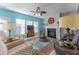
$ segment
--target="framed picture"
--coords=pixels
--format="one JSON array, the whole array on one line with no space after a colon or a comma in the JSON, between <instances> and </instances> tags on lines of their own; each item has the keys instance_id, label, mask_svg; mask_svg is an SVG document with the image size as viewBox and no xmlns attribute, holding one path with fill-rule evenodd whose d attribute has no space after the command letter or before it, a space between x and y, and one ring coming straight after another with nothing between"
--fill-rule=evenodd
<instances>
[{"instance_id":1,"label":"framed picture","mask_svg":"<svg viewBox=\"0 0 79 59\"><path fill-rule=\"evenodd\" d=\"M50 17L48 20L48 24L53 24L55 22L54 18Z\"/></svg>"}]
</instances>

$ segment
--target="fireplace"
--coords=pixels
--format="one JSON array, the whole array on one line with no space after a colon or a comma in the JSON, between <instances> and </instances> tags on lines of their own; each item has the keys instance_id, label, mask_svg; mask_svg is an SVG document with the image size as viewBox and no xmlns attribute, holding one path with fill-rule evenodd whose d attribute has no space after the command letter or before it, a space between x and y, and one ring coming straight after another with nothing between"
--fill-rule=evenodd
<instances>
[{"instance_id":1,"label":"fireplace","mask_svg":"<svg viewBox=\"0 0 79 59\"><path fill-rule=\"evenodd\" d=\"M47 28L47 36L52 38L56 38L56 28Z\"/></svg>"}]
</instances>

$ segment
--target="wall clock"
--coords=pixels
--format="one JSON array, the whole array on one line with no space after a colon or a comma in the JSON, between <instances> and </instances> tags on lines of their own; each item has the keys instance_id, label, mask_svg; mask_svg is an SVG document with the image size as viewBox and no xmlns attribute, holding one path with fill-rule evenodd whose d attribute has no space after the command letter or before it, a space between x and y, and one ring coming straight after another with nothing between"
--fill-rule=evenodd
<instances>
[{"instance_id":1,"label":"wall clock","mask_svg":"<svg viewBox=\"0 0 79 59\"><path fill-rule=\"evenodd\" d=\"M48 24L53 24L55 22L54 18L50 17L48 20Z\"/></svg>"}]
</instances>

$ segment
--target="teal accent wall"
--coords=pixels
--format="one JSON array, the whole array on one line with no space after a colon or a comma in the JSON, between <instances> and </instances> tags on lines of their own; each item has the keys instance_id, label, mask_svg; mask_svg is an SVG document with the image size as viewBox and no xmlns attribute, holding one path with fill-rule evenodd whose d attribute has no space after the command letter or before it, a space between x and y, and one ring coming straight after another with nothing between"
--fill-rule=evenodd
<instances>
[{"instance_id":1,"label":"teal accent wall","mask_svg":"<svg viewBox=\"0 0 79 59\"><path fill-rule=\"evenodd\" d=\"M38 28L39 30L37 31L40 31L36 34L39 35L41 33L39 32L43 30L43 23L44 19L42 18L35 17L28 15L17 12L9 10L4 8L0 8L0 16L5 16L11 19L7 20L13 22L11 23L16 23L15 20L16 22L16 18L25 19L25 20L38 21L39 25L38 23L39 27ZM14 35L15 35L15 30L12 30L11 34Z\"/></svg>"}]
</instances>

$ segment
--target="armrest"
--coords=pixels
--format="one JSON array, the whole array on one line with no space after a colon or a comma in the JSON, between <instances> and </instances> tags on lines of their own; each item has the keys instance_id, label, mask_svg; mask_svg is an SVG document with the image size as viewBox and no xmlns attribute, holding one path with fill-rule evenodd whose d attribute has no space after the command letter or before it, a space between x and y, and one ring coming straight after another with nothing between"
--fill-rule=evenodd
<instances>
[{"instance_id":1,"label":"armrest","mask_svg":"<svg viewBox=\"0 0 79 59\"><path fill-rule=\"evenodd\" d=\"M14 41L6 44L6 45L8 49L12 48L25 42L22 40L16 40Z\"/></svg>"}]
</instances>

